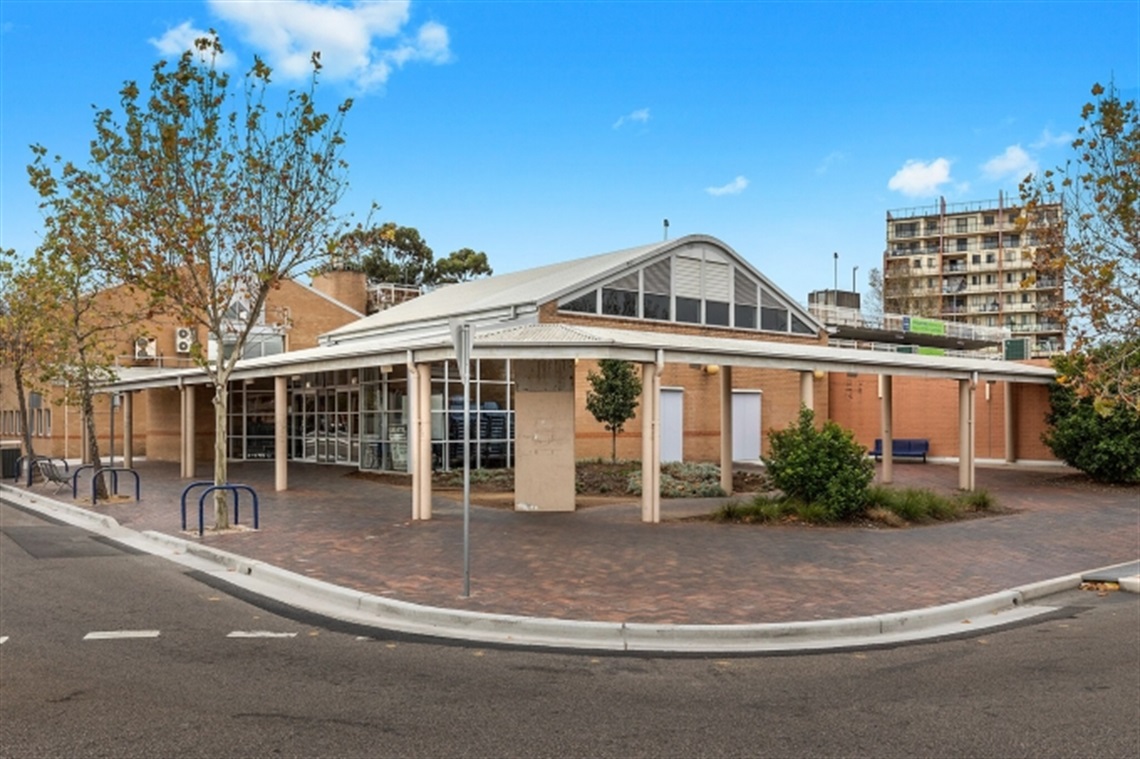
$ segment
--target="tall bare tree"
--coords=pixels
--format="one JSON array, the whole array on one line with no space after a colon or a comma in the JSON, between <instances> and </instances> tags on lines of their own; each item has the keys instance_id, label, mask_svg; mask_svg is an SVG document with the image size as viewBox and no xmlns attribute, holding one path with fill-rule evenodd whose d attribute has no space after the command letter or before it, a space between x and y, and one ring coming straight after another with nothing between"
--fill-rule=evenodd
<instances>
[{"instance_id":1,"label":"tall bare tree","mask_svg":"<svg viewBox=\"0 0 1140 759\"><path fill-rule=\"evenodd\" d=\"M1027 178L1020 187L1026 210L1024 221L1037 236L1035 249L1038 272L1052 276L1064 275L1066 282L1062 316L1070 338L1070 360L1063 365L1082 369L1059 377L1081 397L1093 397L1101 411L1108 413L1117 402L1140 410L1140 363L1136 360L1140 347L1140 114L1135 101L1123 101L1115 87L1095 84L1090 92L1094 99L1082 106L1081 124L1072 143L1073 155L1064 165ZM1051 206L1061 203L1061 212L1053 215Z\"/></svg>"},{"instance_id":2,"label":"tall bare tree","mask_svg":"<svg viewBox=\"0 0 1140 759\"><path fill-rule=\"evenodd\" d=\"M123 86L119 111L103 110L96 113L90 161L82 170L64 165L56 177L45 169L40 192L52 193L51 179L61 181L69 191L103 207L114 226L118 244L102 250L100 265L159 300L185 325L204 328L217 350L194 349L190 356L207 374L213 387L215 419L214 480L217 485L227 482L227 384L264 309L267 295L285 279L306 270L328 255L330 245L348 228L336 207L347 188L343 125L352 100L343 101L330 114L318 110L314 100L321 66L319 53L312 54L312 75L306 91L290 90L276 107L268 105L272 70L258 58L238 86L216 65L224 47L211 31L171 67L164 61L154 66L148 93L131 81ZM229 527L229 507L220 490L215 503L215 528Z\"/></svg>"}]
</instances>

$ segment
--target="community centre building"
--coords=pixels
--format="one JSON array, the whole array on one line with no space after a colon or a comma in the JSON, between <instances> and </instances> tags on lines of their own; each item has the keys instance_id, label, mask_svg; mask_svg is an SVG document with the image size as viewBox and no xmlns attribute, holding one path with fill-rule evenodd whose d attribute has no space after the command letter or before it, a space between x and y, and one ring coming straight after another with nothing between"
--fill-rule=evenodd
<instances>
[{"instance_id":1,"label":"community centre building","mask_svg":"<svg viewBox=\"0 0 1140 759\"><path fill-rule=\"evenodd\" d=\"M278 489L288 488L288 463L301 461L412 474L414 519L431 518L431 469L462 465L464 384L456 357L467 349L457 335L470 330L468 459L473 467L514 466L516 508L521 511L569 511L575 508L574 463L581 458L609 455L610 435L586 410L587 375L601 358L622 359L636 364L644 387L636 417L619 438L618 456L643 461L642 519L659 521L659 463L678 460L719 462L725 489L731 491L732 461L756 460L767 451L767 430L785 427L797 417L801 403L853 430L863 445L884 439L883 479L890 482L892 437L929 438L931 457L958 460L960 487L972 490L977 457L1009 461L1052 458L1040 443L1053 370L1026 362L860 350L830 346L828 333L816 318L728 245L708 235L690 236L442 287L365 316L363 276L335 271L314 279L313 287L293 283L274 294L259 330L259 353L243 358L231 380L229 403L229 457L273 461ZM202 369L140 359L106 389L123 400L102 410L118 415L119 454L181 462L187 478L213 451L212 390ZM154 331L157 346L188 337L172 323ZM43 453L61 454L54 431ZM7 389L0 398L3 410L14 407Z\"/></svg>"}]
</instances>

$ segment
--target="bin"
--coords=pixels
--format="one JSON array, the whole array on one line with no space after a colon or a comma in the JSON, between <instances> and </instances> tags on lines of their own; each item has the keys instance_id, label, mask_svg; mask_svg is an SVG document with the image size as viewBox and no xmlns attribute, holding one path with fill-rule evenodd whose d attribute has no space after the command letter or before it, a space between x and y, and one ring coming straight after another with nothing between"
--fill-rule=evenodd
<instances>
[{"instance_id":1,"label":"bin","mask_svg":"<svg viewBox=\"0 0 1140 759\"><path fill-rule=\"evenodd\" d=\"M21 444L17 441L4 441L0 443L0 478L7 480L15 479L18 475L18 465L21 454Z\"/></svg>"}]
</instances>

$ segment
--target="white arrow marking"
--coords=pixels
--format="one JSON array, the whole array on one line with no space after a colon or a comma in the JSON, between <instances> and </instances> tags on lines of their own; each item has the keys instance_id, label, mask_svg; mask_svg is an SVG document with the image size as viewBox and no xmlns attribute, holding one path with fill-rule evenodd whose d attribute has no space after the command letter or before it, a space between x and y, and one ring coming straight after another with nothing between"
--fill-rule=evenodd
<instances>
[{"instance_id":1,"label":"white arrow marking","mask_svg":"<svg viewBox=\"0 0 1140 759\"><path fill-rule=\"evenodd\" d=\"M8 636L0 636L0 644L2 644L6 642L9 638Z\"/></svg>"}]
</instances>

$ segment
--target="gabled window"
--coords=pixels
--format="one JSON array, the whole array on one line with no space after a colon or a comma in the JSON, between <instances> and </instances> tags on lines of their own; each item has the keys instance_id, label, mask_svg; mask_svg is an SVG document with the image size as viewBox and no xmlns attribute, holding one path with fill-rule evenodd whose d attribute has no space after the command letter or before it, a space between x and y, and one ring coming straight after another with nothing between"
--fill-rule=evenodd
<instances>
[{"instance_id":1,"label":"gabled window","mask_svg":"<svg viewBox=\"0 0 1140 759\"><path fill-rule=\"evenodd\" d=\"M764 291L746 267L734 266L732 258L720 252L695 245L648 264L635 271L626 271L593 290L573 296L557 305L560 311L720 327L812 335L816 333L804 319L794 316L794 307L772 292Z\"/></svg>"}]
</instances>

